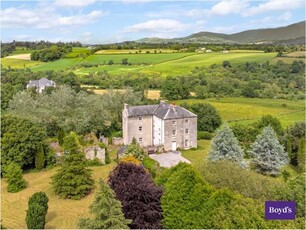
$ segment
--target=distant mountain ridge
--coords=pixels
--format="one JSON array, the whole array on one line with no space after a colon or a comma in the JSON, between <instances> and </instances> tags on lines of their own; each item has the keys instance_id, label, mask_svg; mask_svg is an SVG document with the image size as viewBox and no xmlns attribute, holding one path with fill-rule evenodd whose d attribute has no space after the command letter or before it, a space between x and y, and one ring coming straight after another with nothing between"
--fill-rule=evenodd
<instances>
[{"instance_id":1,"label":"distant mountain ridge","mask_svg":"<svg viewBox=\"0 0 306 230\"><path fill-rule=\"evenodd\" d=\"M202 32L196 33L186 37L169 39L157 38L144 38L136 41L138 42L151 43L179 42L180 43L258 43L262 42L267 43L271 42L284 41L296 40L305 43L305 21L301 21L287 26L282 27L261 29L248 30L237 33L232 34L228 34L208 32Z\"/></svg>"}]
</instances>

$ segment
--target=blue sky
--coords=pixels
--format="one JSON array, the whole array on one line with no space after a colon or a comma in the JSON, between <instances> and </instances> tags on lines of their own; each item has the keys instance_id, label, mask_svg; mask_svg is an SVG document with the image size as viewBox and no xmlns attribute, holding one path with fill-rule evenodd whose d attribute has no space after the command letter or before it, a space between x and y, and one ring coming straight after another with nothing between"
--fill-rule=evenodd
<instances>
[{"instance_id":1,"label":"blue sky","mask_svg":"<svg viewBox=\"0 0 306 230\"><path fill-rule=\"evenodd\" d=\"M187 36L193 33L204 31L216 32L229 34L250 29L276 27L283 26L305 20L305 0L274 0L260 1L238 0L210 1L177 1L123 0L119 1L103 0L71 0L9 1L1 0L1 41L8 42L14 40L23 40L36 41L40 40L59 41L80 41L84 43L109 43L140 39L146 37L155 37L170 38Z\"/></svg>"}]
</instances>

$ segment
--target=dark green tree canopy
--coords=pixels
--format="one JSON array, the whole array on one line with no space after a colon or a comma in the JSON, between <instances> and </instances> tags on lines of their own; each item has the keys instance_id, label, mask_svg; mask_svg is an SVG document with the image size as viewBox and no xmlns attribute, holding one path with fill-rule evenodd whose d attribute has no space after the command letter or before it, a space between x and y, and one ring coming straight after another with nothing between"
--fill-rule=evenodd
<instances>
[{"instance_id":1,"label":"dark green tree canopy","mask_svg":"<svg viewBox=\"0 0 306 230\"><path fill-rule=\"evenodd\" d=\"M222 121L219 113L215 108L215 107L209 104L205 103L195 103L190 105L186 103L181 103L180 105L185 108L196 114L198 116L197 119L198 124L197 125L198 131L205 131L212 132L216 130L221 124Z\"/></svg>"},{"instance_id":2,"label":"dark green tree canopy","mask_svg":"<svg viewBox=\"0 0 306 230\"><path fill-rule=\"evenodd\" d=\"M1 115L1 144L2 148L1 153L1 162L2 168L5 172L5 168L12 162L16 162L21 168L28 167L34 167L36 153L46 137L46 133L45 129L41 126L21 117L13 115L7 114Z\"/></svg>"},{"instance_id":3,"label":"dark green tree canopy","mask_svg":"<svg viewBox=\"0 0 306 230\"><path fill-rule=\"evenodd\" d=\"M190 92L189 83L185 81L185 77L184 79L183 77L179 79L171 77L167 77L166 79L161 86L161 90L160 94L162 98L169 100L175 100L186 99L190 96Z\"/></svg>"}]
</instances>

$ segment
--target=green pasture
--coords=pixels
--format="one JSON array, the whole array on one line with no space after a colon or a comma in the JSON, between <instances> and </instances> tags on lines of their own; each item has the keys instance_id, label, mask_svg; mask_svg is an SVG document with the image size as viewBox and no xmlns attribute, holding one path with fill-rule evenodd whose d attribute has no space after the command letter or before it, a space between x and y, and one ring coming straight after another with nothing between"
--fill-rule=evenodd
<instances>
[{"instance_id":1,"label":"green pasture","mask_svg":"<svg viewBox=\"0 0 306 230\"><path fill-rule=\"evenodd\" d=\"M194 53L163 53L161 54L118 54L98 55L92 55L86 58L86 61L93 64L103 64L103 63L107 64L109 60L113 60L116 63L121 63L121 59L127 58L129 63L136 64L143 64L141 63L148 64L153 64L166 62L175 60L192 55L194 55Z\"/></svg>"},{"instance_id":2,"label":"green pasture","mask_svg":"<svg viewBox=\"0 0 306 230\"><path fill-rule=\"evenodd\" d=\"M268 115L269 114L278 118L281 122L284 127L286 127L298 121L305 121L305 106L303 101L291 101L287 100L279 99L237 98L221 98L219 99L206 99L208 100L193 99L176 101L177 105L183 102L191 103L195 103L202 102L212 104L219 112L221 116L223 121L226 121L231 124L238 123L244 124L248 124L256 121L264 115Z\"/></svg>"},{"instance_id":3,"label":"green pasture","mask_svg":"<svg viewBox=\"0 0 306 230\"><path fill-rule=\"evenodd\" d=\"M73 51L69 53L64 57L69 58L75 58L83 56L81 55L87 56L85 55L90 55L91 51L91 50L85 47L73 47L72 50Z\"/></svg>"},{"instance_id":4,"label":"green pasture","mask_svg":"<svg viewBox=\"0 0 306 230\"><path fill-rule=\"evenodd\" d=\"M42 63L39 65L32 67L31 70L35 72L39 71L54 70L56 70L55 71L68 69L74 66L83 61L84 61L84 58L63 58L55 61Z\"/></svg>"},{"instance_id":5,"label":"green pasture","mask_svg":"<svg viewBox=\"0 0 306 230\"><path fill-rule=\"evenodd\" d=\"M1 65L4 67L8 67L10 66L12 68L21 68L32 67L37 65L41 65L42 62L36 61L27 60L11 58L1 58Z\"/></svg>"},{"instance_id":6,"label":"green pasture","mask_svg":"<svg viewBox=\"0 0 306 230\"><path fill-rule=\"evenodd\" d=\"M164 76L170 75L174 76L182 74L187 74L197 66L209 66L213 64L217 64L221 65L223 61L228 61L233 65L248 62L264 62L268 61L273 62L280 60L290 59L291 62L299 58L276 58L276 53L250 52L240 52L236 51L227 53L184 53L166 53L148 54L144 53L138 54L96 54L83 57L76 57L79 55L87 53L89 49L83 47L79 48L74 48L72 52L66 56L71 58L63 58L59 60L45 63L37 62L33 62L26 67L31 66L32 71L55 70L67 70L69 69L80 75L102 71L106 71L113 75L118 74L131 73L156 74L160 74ZM17 68L23 68L24 64L23 60L16 60L12 67ZM77 67L76 65L81 63L88 63L98 65L97 67ZM127 58L130 65L120 65L123 58ZM110 60L114 61L115 65L107 65ZM5 62L4 67L8 66Z\"/></svg>"},{"instance_id":7,"label":"green pasture","mask_svg":"<svg viewBox=\"0 0 306 230\"><path fill-rule=\"evenodd\" d=\"M273 60L277 53L257 53L251 52L253 53L206 53L194 55L186 57L180 59L161 63L153 66L145 71L148 73L152 73L156 72L165 75L177 75L187 73L191 71L194 67L199 66L209 66L213 64L219 64L221 65L223 61L228 61L232 64L238 64L248 62L264 62Z\"/></svg>"},{"instance_id":8,"label":"green pasture","mask_svg":"<svg viewBox=\"0 0 306 230\"><path fill-rule=\"evenodd\" d=\"M110 49L108 50L99 50L94 54L129 54L142 53L146 53L148 50L151 53L177 53L178 51L171 49ZM139 52L140 51L142 52Z\"/></svg>"}]
</instances>

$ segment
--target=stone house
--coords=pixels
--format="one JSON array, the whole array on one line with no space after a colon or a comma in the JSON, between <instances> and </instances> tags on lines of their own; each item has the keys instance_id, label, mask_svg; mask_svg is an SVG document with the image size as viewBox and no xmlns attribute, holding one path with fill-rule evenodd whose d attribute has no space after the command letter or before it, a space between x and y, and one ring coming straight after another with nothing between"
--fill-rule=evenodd
<instances>
[{"instance_id":1,"label":"stone house","mask_svg":"<svg viewBox=\"0 0 306 230\"><path fill-rule=\"evenodd\" d=\"M160 147L162 146L165 151L173 151L179 148L182 149L197 148L197 115L189 111L182 107L165 103L163 100L157 105L129 106L125 104L122 114L123 136L124 145L129 145L134 137L141 147Z\"/></svg>"},{"instance_id":2,"label":"stone house","mask_svg":"<svg viewBox=\"0 0 306 230\"><path fill-rule=\"evenodd\" d=\"M28 83L26 87L27 89L33 87L35 87L37 92L40 93L42 93L45 89L47 87L56 87L56 85L54 81L50 80L49 80L46 78L42 78L38 80L32 80Z\"/></svg>"}]
</instances>

